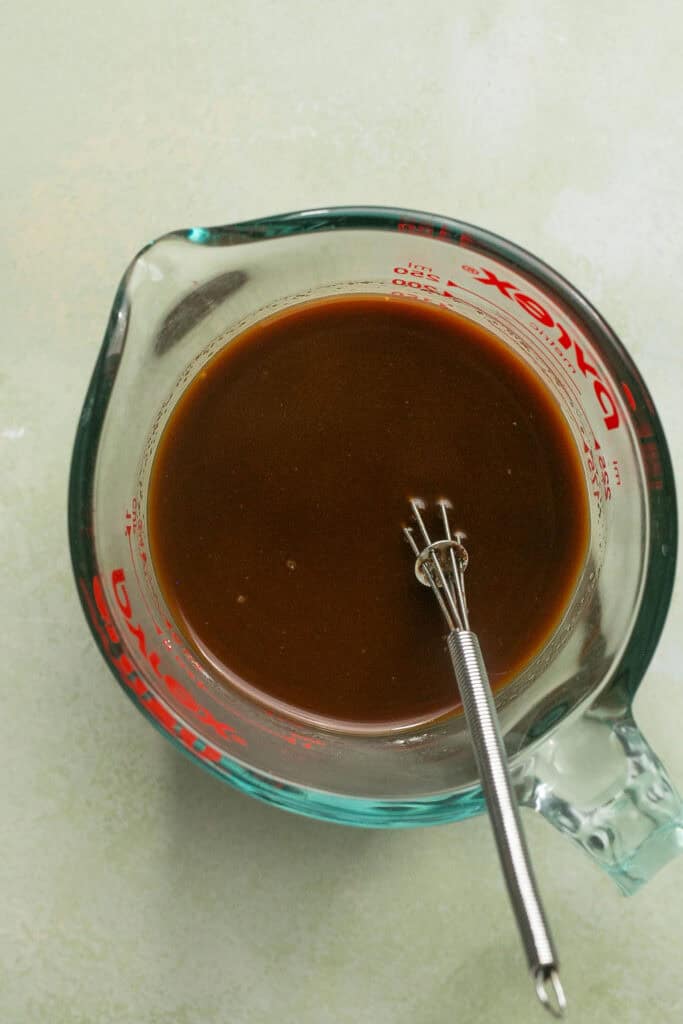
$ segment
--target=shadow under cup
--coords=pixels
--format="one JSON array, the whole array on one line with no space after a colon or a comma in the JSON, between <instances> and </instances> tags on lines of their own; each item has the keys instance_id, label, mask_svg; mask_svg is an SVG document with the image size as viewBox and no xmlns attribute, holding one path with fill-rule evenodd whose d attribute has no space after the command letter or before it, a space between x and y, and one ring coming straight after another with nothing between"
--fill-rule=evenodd
<instances>
[{"instance_id":1,"label":"shadow under cup","mask_svg":"<svg viewBox=\"0 0 683 1024\"><path fill-rule=\"evenodd\" d=\"M86 614L106 660L140 710L189 755L234 786L277 805L315 817L358 825L401 826L458 820L482 810L483 803L463 717L382 735L338 734L285 716L221 685L182 637L164 604L149 556L146 523L147 488L156 447L171 411L186 386L213 355L254 322L288 306L319 297L355 293L396 295L441 306L485 326L535 369L562 408L582 458L590 507L590 542L585 566L563 619L539 656L496 696L504 736L522 798L533 804L536 752L585 714L630 721L629 706L661 631L672 588L676 541L673 478L664 436L648 392L616 337L583 297L547 266L501 238L449 219L384 208L343 208L285 215L229 227L173 232L146 248L133 261L121 283L78 428L71 475L69 517L72 560Z\"/></svg>"}]
</instances>

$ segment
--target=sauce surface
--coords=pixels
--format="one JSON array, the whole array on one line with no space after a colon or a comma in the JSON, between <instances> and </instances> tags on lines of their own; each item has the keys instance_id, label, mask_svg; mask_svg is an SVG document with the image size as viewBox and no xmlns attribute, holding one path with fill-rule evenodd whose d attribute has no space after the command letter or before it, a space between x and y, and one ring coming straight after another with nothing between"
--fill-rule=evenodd
<instances>
[{"instance_id":1,"label":"sauce surface","mask_svg":"<svg viewBox=\"0 0 683 1024\"><path fill-rule=\"evenodd\" d=\"M451 524L465 531L470 561L466 581L471 626L478 634L493 688L503 686L542 646L560 620L584 562L588 539L588 503L579 452L556 402L523 362L488 331L457 315L415 301L377 296L347 296L302 304L254 325L218 353L188 386L165 427L152 470L148 501L148 528L153 565L164 598L179 628L227 686L239 686L264 701L330 726L390 728L437 718L460 707L444 641L444 625L433 594L415 581L411 551L402 536L410 497L452 501Z\"/></svg>"}]
</instances>

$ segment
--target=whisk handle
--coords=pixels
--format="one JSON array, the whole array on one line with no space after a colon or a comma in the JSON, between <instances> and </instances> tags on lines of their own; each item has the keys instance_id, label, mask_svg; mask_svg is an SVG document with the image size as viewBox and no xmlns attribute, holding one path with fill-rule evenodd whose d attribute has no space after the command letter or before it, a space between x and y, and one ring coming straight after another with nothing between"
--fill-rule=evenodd
<instances>
[{"instance_id":1,"label":"whisk handle","mask_svg":"<svg viewBox=\"0 0 683 1024\"><path fill-rule=\"evenodd\" d=\"M502 869L529 965L536 976L549 977L557 966L557 958L538 892L523 832L516 800L511 784L506 757L487 673L476 633L465 630L454 630L448 634L448 646L470 733L482 787L487 805Z\"/></svg>"}]
</instances>

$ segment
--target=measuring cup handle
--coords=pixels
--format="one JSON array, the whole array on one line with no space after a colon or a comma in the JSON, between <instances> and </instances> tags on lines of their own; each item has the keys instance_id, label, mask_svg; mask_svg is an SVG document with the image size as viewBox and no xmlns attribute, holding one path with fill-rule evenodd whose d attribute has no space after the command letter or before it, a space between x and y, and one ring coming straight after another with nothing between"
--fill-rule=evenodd
<instances>
[{"instance_id":1,"label":"measuring cup handle","mask_svg":"<svg viewBox=\"0 0 683 1024\"><path fill-rule=\"evenodd\" d=\"M624 894L631 895L683 849L683 805L662 764L638 728L629 709L616 714L598 706L591 709L576 721L561 728L538 747L525 769L523 778L516 780L521 804L535 808L561 832L578 844L614 881Z\"/></svg>"}]
</instances>

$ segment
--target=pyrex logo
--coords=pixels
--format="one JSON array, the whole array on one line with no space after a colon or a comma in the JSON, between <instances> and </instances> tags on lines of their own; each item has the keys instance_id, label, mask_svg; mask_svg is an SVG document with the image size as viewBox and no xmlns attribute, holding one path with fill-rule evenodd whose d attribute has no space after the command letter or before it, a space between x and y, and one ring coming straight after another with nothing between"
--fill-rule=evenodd
<instances>
[{"instance_id":1,"label":"pyrex logo","mask_svg":"<svg viewBox=\"0 0 683 1024\"><path fill-rule=\"evenodd\" d=\"M546 308L535 299L521 292L513 282L499 279L491 270L466 265L462 268L468 273L474 276L479 284L493 287L508 300L513 301L532 317L544 326L557 332L557 340L564 350L572 354L576 366L583 376L591 382L593 390L602 411L604 424L607 430L613 430L619 427L620 419L617 405L612 393L598 369L589 362L582 347L576 340L571 338L564 326L553 318Z\"/></svg>"}]
</instances>

